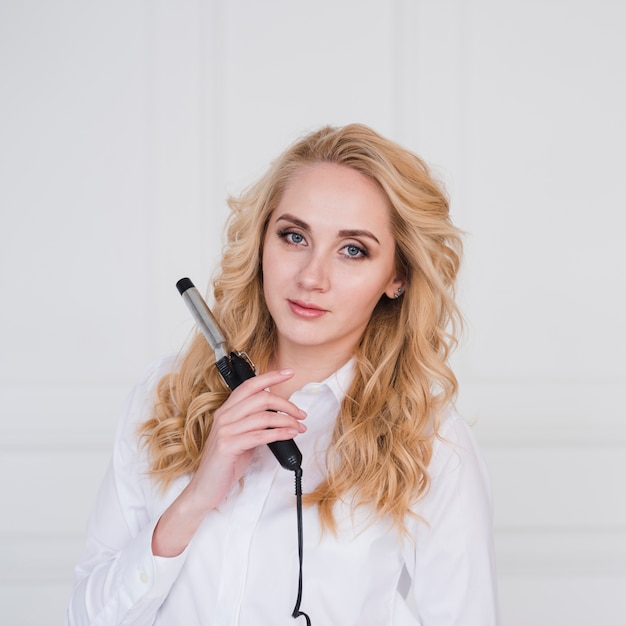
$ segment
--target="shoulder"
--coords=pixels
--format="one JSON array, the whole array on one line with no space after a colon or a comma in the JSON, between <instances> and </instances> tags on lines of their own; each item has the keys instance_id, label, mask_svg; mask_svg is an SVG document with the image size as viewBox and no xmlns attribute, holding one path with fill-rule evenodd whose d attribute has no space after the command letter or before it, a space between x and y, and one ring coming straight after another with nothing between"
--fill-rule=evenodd
<instances>
[{"instance_id":1,"label":"shoulder","mask_svg":"<svg viewBox=\"0 0 626 626\"><path fill-rule=\"evenodd\" d=\"M445 476L461 472L472 475L483 484L489 484L489 477L484 459L471 426L452 406L442 413L433 443L433 451L429 468L430 477L434 481Z\"/></svg>"},{"instance_id":2,"label":"shoulder","mask_svg":"<svg viewBox=\"0 0 626 626\"><path fill-rule=\"evenodd\" d=\"M433 446L433 453L429 467L430 481L429 488L414 510L417 515L409 524L412 537L404 554L409 571L413 573L415 602L425 624L497 624L496 578L493 539L493 512L490 483L485 464L470 425L452 409L440 418Z\"/></svg>"},{"instance_id":3,"label":"shoulder","mask_svg":"<svg viewBox=\"0 0 626 626\"><path fill-rule=\"evenodd\" d=\"M165 356L153 361L147 366L142 375L126 399L118 425L116 435L116 446L136 448L137 430L141 424L148 420L152 413L154 406L158 384L163 377L174 372L177 366L177 358L173 356Z\"/></svg>"},{"instance_id":4,"label":"shoulder","mask_svg":"<svg viewBox=\"0 0 626 626\"><path fill-rule=\"evenodd\" d=\"M424 539L424 533L429 536L441 535L446 527L453 534L460 531L456 526L457 522L486 531L491 528L492 506L492 496L491 481L487 467L470 425L455 410L451 409L441 416L433 443L432 457L428 466L429 482L428 489L418 500L413 509L418 517L412 522L413 530Z\"/></svg>"},{"instance_id":5,"label":"shoulder","mask_svg":"<svg viewBox=\"0 0 626 626\"><path fill-rule=\"evenodd\" d=\"M154 360L148 364L139 380L136 388L143 388L147 390L155 390L160 380L166 375L176 371L178 358L174 355L167 355Z\"/></svg>"}]
</instances>

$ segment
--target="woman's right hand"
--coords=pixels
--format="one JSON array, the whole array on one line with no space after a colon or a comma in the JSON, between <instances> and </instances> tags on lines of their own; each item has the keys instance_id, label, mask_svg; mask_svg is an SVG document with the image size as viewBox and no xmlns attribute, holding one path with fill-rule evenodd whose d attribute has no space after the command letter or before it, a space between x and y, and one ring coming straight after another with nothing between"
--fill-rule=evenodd
<instances>
[{"instance_id":1,"label":"woman's right hand","mask_svg":"<svg viewBox=\"0 0 626 626\"><path fill-rule=\"evenodd\" d=\"M256 447L276 441L290 439L307 429L302 422L307 415L290 401L274 394L266 389L289 380L294 375L291 369L270 372L248 379L234 390L224 404L215 412L211 430L204 447L200 464L190 482L180 495L163 514L154 531L152 545L154 554L160 556L174 556L182 552L191 539L205 515L223 501L249 465Z\"/></svg>"}]
</instances>

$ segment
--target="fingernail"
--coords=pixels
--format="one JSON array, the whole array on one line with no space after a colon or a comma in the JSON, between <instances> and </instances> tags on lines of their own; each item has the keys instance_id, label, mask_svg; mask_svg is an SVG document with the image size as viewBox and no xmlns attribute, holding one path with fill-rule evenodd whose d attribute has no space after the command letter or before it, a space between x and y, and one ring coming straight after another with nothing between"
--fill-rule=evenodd
<instances>
[{"instance_id":1,"label":"fingernail","mask_svg":"<svg viewBox=\"0 0 626 626\"><path fill-rule=\"evenodd\" d=\"M283 375L291 375L295 372L292 371L294 370L293 369L286 369L280 370L280 373Z\"/></svg>"},{"instance_id":2,"label":"fingernail","mask_svg":"<svg viewBox=\"0 0 626 626\"><path fill-rule=\"evenodd\" d=\"M307 415L307 414L304 410L300 409L299 408L299 412L302 417L306 417Z\"/></svg>"}]
</instances>

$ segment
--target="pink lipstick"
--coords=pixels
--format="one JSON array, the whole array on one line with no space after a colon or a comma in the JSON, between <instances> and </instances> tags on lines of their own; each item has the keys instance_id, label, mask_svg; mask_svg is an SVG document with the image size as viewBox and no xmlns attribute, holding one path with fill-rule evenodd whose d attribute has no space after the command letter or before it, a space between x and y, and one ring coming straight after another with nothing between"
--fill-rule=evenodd
<instances>
[{"instance_id":1,"label":"pink lipstick","mask_svg":"<svg viewBox=\"0 0 626 626\"><path fill-rule=\"evenodd\" d=\"M307 319L317 319L328 312L324 309L313 304L297 300L288 300L288 303L291 310L296 316Z\"/></svg>"}]
</instances>

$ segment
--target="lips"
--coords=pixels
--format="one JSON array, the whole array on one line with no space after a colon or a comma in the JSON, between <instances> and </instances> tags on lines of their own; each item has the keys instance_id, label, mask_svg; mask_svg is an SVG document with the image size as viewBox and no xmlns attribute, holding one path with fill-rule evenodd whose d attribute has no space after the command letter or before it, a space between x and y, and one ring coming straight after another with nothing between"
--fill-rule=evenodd
<instances>
[{"instance_id":1,"label":"lips","mask_svg":"<svg viewBox=\"0 0 626 626\"><path fill-rule=\"evenodd\" d=\"M296 316L307 319L316 319L325 315L328 311L314 304L296 300L288 300L288 303L291 310Z\"/></svg>"}]
</instances>

